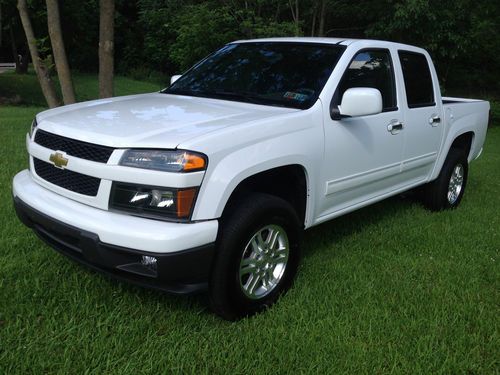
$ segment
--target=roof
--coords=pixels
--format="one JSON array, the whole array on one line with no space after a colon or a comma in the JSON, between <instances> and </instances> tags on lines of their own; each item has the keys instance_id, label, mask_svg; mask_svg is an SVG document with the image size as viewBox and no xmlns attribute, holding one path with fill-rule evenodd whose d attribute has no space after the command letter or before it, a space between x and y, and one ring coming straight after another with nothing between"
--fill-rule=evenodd
<instances>
[{"instance_id":1,"label":"roof","mask_svg":"<svg viewBox=\"0 0 500 375\"><path fill-rule=\"evenodd\" d=\"M287 42L310 43L335 44L346 46L355 44L364 47L372 45L385 48L394 47L402 49L405 49L417 52L426 53L424 49L418 47L400 43L388 41L369 39L336 38L322 37L279 37L275 38L267 38L243 40L234 41L233 43L267 42Z\"/></svg>"},{"instance_id":2,"label":"roof","mask_svg":"<svg viewBox=\"0 0 500 375\"><path fill-rule=\"evenodd\" d=\"M275 37L273 38L250 39L248 40L238 40L231 43L239 43L262 42L291 42L312 43L335 44L349 45L353 42L359 39L338 38L320 37Z\"/></svg>"}]
</instances>

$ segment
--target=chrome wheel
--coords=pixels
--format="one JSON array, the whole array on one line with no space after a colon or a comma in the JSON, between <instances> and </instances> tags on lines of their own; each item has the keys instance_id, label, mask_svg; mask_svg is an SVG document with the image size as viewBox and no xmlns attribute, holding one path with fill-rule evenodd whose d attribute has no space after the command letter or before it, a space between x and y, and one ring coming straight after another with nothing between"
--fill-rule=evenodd
<instances>
[{"instance_id":1,"label":"chrome wheel","mask_svg":"<svg viewBox=\"0 0 500 375\"><path fill-rule=\"evenodd\" d=\"M243 253L240 263L239 273L240 287L243 292L248 298L257 299L264 297L274 290L283 277L289 255L289 244L288 237L285 231L281 226L275 225L269 225L260 229L255 233L247 244Z\"/></svg>"},{"instance_id":2,"label":"chrome wheel","mask_svg":"<svg viewBox=\"0 0 500 375\"><path fill-rule=\"evenodd\" d=\"M462 164L457 164L454 168L449 181L447 196L448 202L453 205L457 200L461 192L463 187L464 175L464 168Z\"/></svg>"}]
</instances>

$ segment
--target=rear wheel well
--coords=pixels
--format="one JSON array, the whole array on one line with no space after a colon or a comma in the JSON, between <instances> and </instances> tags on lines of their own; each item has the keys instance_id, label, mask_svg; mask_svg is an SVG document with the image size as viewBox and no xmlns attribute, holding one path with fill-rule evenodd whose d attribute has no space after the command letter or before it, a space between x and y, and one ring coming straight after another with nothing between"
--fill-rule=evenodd
<instances>
[{"instance_id":1,"label":"rear wheel well","mask_svg":"<svg viewBox=\"0 0 500 375\"><path fill-rule=\"evenodd\" d=\"M251 193L264 193L279 197L285 200L295 209L300 221L304 224L307 199L307 183L305 171L303 167L299 165L289 165L271 169L258 173L243 180L235 189L232 193L224 209L222 216L223 217L239 202Z\"/></svg>"},{"instance_id":2,"label":"rear wheel well","mask_svg":"<svg viewBox=\"0 0 500 375\"><path fill-rule=\"evenodd\" d=\"M471 148L474 135L474 133L472 132L469 132L462 134L455 139L452 144L450 148L462 150L466 156L468 158Z\"/></svg>"}]
</instances>

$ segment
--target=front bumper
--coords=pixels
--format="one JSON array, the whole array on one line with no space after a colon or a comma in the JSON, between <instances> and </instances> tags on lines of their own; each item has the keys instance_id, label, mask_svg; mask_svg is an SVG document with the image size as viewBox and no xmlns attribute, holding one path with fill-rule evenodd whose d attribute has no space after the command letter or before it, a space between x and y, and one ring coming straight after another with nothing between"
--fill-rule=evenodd
<instances>
[{"instance_id":1,"label":"front bumper","mask_svg":"<svg viewBox=\"0 0 500 375\"><path fill-rule=\"evenodd\" d=\"M13 186L14 204L18 217L24 224L33 229L38 236L52 247L67 256L98 271L135 284L180 294L191 293L206 289L211 265L214 253L214 245L217 228L217 221L190 224L168 223L118 214L94 208L75 202L51 192L35 183L27 171L23 171L14 177ZM155 266L141 264L143 256L153 257L157 260ZM132 244L141 244L132 248L121 244L124 239ZM102 240L103 234L109 238L115 239L114 243ZM113 228L118 228L118 231L109 235ZM163 243L163 251L160 250Z\"/></svg>"}]
</instances>

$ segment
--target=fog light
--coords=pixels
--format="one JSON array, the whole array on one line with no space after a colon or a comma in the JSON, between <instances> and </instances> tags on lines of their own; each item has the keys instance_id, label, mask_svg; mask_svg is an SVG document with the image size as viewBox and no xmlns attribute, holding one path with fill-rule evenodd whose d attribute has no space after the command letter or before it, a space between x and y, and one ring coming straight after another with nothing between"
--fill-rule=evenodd
<instances>
[{"instance_id":1,"label":"fog light","mask_svg":"<svg viewBox=\"0 0 500 375\"><path fill-rule=\"evenodd\" d=\"M150 256L142 256L141 261L141 265L142 265L154 271L158 270L157 269L157 258Z\"/></svg>"}]
</instances>

